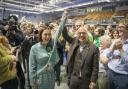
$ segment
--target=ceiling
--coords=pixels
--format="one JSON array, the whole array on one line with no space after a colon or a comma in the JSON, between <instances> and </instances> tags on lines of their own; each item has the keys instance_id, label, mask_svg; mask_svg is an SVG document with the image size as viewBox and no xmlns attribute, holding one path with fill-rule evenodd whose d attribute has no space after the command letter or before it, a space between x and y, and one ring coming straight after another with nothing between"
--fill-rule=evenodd
<instances>
[{"instance_id":1,"label":"ceiling","mask_svg":"<svg viewBox=\"0 0 128 89\"><path fill-rule=\"evenodd\" d=\"M80 7L78 6L86 5L94 3L101 1L110 1L108 0L1 0L0 3L0 9L1 9L5 8L6 10L15 11L23 12L34 13L46 13L58 11L63 11L64 9L71 8Z\"/></svg>"}]
</instances>

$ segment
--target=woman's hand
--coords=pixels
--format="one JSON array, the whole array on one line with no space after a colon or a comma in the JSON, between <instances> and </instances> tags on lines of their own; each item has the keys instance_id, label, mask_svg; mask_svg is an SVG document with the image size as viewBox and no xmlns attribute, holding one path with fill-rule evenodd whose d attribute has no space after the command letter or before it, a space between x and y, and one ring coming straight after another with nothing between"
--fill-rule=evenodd
<instances>
[{"instance_id":1,"label":"woman's hand","mask_svg":"<svg viewBox=\"0 0 128 89\"><path fill-rule=\"evenodd\" d=\"M52 65L53 64L49 63L47 65L47 70L52 70Z\"/></svg>"},{"instance_id":2,"label":"woman's hand","mask_svg":"<svg viewBox=\"0 0 128 89\"><path fill-rule=\"evenodd\" d=\"M11 70L16 68L16 63L17 65L16 60L16 58L13 54L12 57L12 61L10 63L9 69Z\"/></svg>"}]
</instances>

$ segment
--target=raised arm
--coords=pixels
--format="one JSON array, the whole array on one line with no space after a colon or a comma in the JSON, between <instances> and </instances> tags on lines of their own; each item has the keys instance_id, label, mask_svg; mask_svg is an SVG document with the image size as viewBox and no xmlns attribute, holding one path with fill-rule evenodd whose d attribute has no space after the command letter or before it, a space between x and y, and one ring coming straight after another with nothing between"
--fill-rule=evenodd
<instances>
[{"instance_id":1,"label":"raised arm","mask_svg":"<svg viewBox=\"0 0 128 89\"><path fill-rule=\"evenodd\" d=\"M58 28L57 29L56 33L55 34L54 41L55 39L55 45L57 43L58 39L60 36L65 26L65 24L67 20L67 12L65 10L62 16L61 21Z\"/></svg>"},{"instance_id":2,"label":"raised arm","mask_svg":"<svg viewBox=\"0 0 128 89\"><path fill-rule=\"evenodd\" d=\"M64 38L67 42L71 44L74 39L70 36L69 35L66 27L65 27L62 34Z\"/></svg>"}]
</instances>

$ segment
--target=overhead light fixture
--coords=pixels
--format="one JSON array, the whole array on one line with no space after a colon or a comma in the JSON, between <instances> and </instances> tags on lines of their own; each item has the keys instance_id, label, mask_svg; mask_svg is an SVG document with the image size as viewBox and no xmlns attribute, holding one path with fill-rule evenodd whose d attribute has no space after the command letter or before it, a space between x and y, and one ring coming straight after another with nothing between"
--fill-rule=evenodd
<instances>
[{"instance_id":1,"label":"overhead light fixture","mask_svg":"<svg viewBox=\"0 0 128 89\"><path fill-rule=\"evenodd\" d=\"M28 3L19 1L11 0L4 0L4 2L8 2L7 1L11 3L23 4L24 5L35 6L35 4Z\"/></svg>"},{"instance_id":2,"label":"overhead light fixture","mask_svg":"<svg viewBox=\"0 0 128 89\"><path fill-rule=\"evenodd\" d=\"M53 10L51 10L51 12L56 11L64 11L66 9L76 8L81 6L85 6L91 4L97 3L97 1L88 1L90 2L81 3L76 5L66 6L68 7L57 8Z\"/></svg>"},{"instance_id":3,"label":"overhead light fixture","mask_svg":"<svg viewBox=\"0 0 128 89\"><path fill-rule=\"evenodd\" d=\"M49 0L51 1L47 1L51 4L57 4L66 2L70 2L70 0Z\"/></svg>"},{"instance_id":4,"label":"overhead light fixture","mask_svg":"<svg viewBox=\"0 0 128 89\"><path fill-rule=\"evenodd\" d=\"M32 11L34 12L31 11L19 10L7 8L6 7L5 10L10 11L20 12L29 13L38 14L42 14L38 12L36 12ZM5 8L0 7L0 9L4 9Z\"/></svg>"}]
</instances>

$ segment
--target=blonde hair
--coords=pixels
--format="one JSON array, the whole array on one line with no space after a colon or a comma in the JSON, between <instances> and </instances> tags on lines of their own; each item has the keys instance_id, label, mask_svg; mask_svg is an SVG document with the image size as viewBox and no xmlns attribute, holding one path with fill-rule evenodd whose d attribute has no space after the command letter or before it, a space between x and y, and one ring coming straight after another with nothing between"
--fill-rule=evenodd
<instances>
[{"instance_id":1,"label":"blonde hair","mask_svg":"<svg viewBox=\"0 0 128 89\"><path fill-rule=\"evenodd\" d=\"M108 45L109 46L110 46L112 42L112 39L107 35L102 36L100 38L100 43L102 41L106 41Z\"/></svg>"},{"instance_id":2,"label":"blonde hair","mask_svg":"<svg viewBox=\"0 0 128 89\"><path fill-rule=\"evenodd\" d=\"M11 49L11 45L10 45L8 40L5 36L1 36L0 34L0 44L1 44L10 50Z\"/></svg>"},{"instance_id":3,"label":"blonde hair","mask_svg":"<svg viewBox=\"0 0 128 89\"><path fill-rule=\"evenodd\" d=\"M6 44L8 41L8 39L4 36L0 36L0 43L2 44Z\"/></svg>"}]
</instances>

